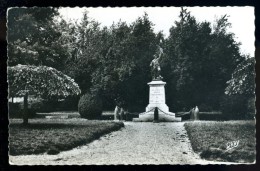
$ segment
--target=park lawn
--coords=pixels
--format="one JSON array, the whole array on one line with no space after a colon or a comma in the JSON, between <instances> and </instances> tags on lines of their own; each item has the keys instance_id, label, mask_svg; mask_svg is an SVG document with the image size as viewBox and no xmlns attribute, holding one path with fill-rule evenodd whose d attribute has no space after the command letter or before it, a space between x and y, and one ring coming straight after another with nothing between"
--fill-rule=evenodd
<instances>
[{"instance_id":1,"label":"park lawn","mask_svg":"<svg viewBox=\"0 0 260 171\"><path fill-rule=\"evenodd\" d=\"M193 122L189 122L185 123L185 127L187 131L192 147L194 151L200 154L201 158L209 160L221 161L232 162L246 163L250 162L251 163L255 161L256 155L255 125L255 121L226 121L222 122L210 121L197 121ZM239 141L238 146L231 149L227 150L227 143L233 141Z\"/></svg>"},{"instance_id":2,"label":"park lawn","mask_svg":"<svg viewBox=\"0 0 260 171\"><path fill-rule=\"evenodd\" d=\"M26 127L21 124L23 120L19 119L10 119L9 132L9 155L20 155L39 154L47 152L47 154L57 154L62 151L69 150L78 146L86 144L98 138L103 135L119 129L125 125L121 122L103 121L98 121L75 118L73 119L30 119L29 122L30 124Z\"/></svg>"}]
</instances>

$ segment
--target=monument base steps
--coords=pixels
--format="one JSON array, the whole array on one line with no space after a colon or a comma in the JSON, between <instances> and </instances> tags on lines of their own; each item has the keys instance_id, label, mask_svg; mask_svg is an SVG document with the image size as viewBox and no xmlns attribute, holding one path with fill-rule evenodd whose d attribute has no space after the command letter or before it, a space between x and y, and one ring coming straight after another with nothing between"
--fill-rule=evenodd
<instances>
[{"instance_id":1,"label":"monument base steps","mask_svg":"<svg viewBox=\"0 0 260 171\"><path fill-rule=\"evenodd\" d=\"M159 79L155 80L152 80L154 81L148 83L149 87L150 87L149 92L149 103L145 110L146 112L139 114L139 118L133 118L133 121L136 122L151 122L155 121L156 122L157 120L154 120L154 112L155 108L158 108L158 120L160 122L180 122L181 120L181 118L179 117L175 117L175 114L169 111L169 107L166 105L165 96L165 89L164 87L166 83Z\"/></svg>"},{"instance_id":2,"label":"monument base steps","mask_svg":"<svg viewBox=\"0 0 260 171\"><path fill-rule=\"evenodd\" d=\"M170 112L166 114L163 114L165 113L159 111L159 122L181 122L181 117L175 117L175 114ZM154 112L150 112L143 114L144 115L140 114L139 117L140 118L133 118L133 122L153 122L154 120Z\"/></svg>"}]
</instances>

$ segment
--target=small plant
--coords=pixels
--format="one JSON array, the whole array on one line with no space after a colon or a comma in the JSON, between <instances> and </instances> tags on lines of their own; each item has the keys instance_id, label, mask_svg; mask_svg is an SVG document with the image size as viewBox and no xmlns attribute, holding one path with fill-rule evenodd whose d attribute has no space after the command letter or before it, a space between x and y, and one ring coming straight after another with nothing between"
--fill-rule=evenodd
<instances>
[{"instance_id":1,"label":"small plant","mask_svg":"<svg viewBox=\"0 0 260 171\"><path fill-rule=\"evenodd\" d=\"M99 96L92 94L88 93L84 95L80 98L78 105L78 109L79 113L80 114L82 118L91 119L99 119L101 117L102 113L102 101L99 97Z\"/></svg>"}]
</instances>

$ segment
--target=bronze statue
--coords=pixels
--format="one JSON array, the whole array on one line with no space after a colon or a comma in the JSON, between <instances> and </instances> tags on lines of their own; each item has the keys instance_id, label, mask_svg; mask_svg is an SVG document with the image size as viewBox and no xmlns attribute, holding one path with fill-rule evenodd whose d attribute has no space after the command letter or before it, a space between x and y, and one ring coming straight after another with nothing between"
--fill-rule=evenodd
<instances>
[{"instance_id":1,"label":"bronze statue","mask_svg":"<svg viewBox=\"0 0 260 171\"><path fill-rule=\"evenodd\" d=\"M163 78L160 74L161 69L160 67L159 60L160 60L163 53L163 49L159 46L157 46L157 51L155 55L154 54L154 59L152 60L150 64L152 76L153 80L161 80Z\"/></svg>"}]
</instances>

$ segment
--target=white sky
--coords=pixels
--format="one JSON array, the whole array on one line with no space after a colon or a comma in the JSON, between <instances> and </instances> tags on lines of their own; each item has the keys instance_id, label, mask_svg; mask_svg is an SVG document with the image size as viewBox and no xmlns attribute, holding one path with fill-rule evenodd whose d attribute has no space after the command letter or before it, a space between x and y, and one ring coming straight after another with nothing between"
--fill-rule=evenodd
<instances>
[{"instance_id":1,"label":"white sky","mask_svg":"<svg viewBox=\"0 0 260 171\"><path fill-rule=\"evenodd\" d=\"M179 20L180 7L131 7L105 8L101 7L97 8L77 8L64 8L60 9L60 13L64 16L65 19L80 20L82 16L82 12L86 9L89 13L89 17L101 23L101 26L111 26L113 22L118 22L121 18L121 21L125 21L129 24L133 22L139 17L143 16L144 12L147 12L150 20L153 22L155 32L162 31L166 37L169 35L169 30L172 25L174 25L174 21ZM254 46L255 37L254 34L255 30L254 21L255 20L254 13L254 7L187 7L188 11L190 11L192 16L193 16L199 21L205 21L213 22L217 18L221 16L226 14L230 16L229 21L232 25L229 31L235 33L236 41L241 42L241 52L246 54L250 54L250 56L254 56L255 47Z\"/></svg>"}]
</instances>

